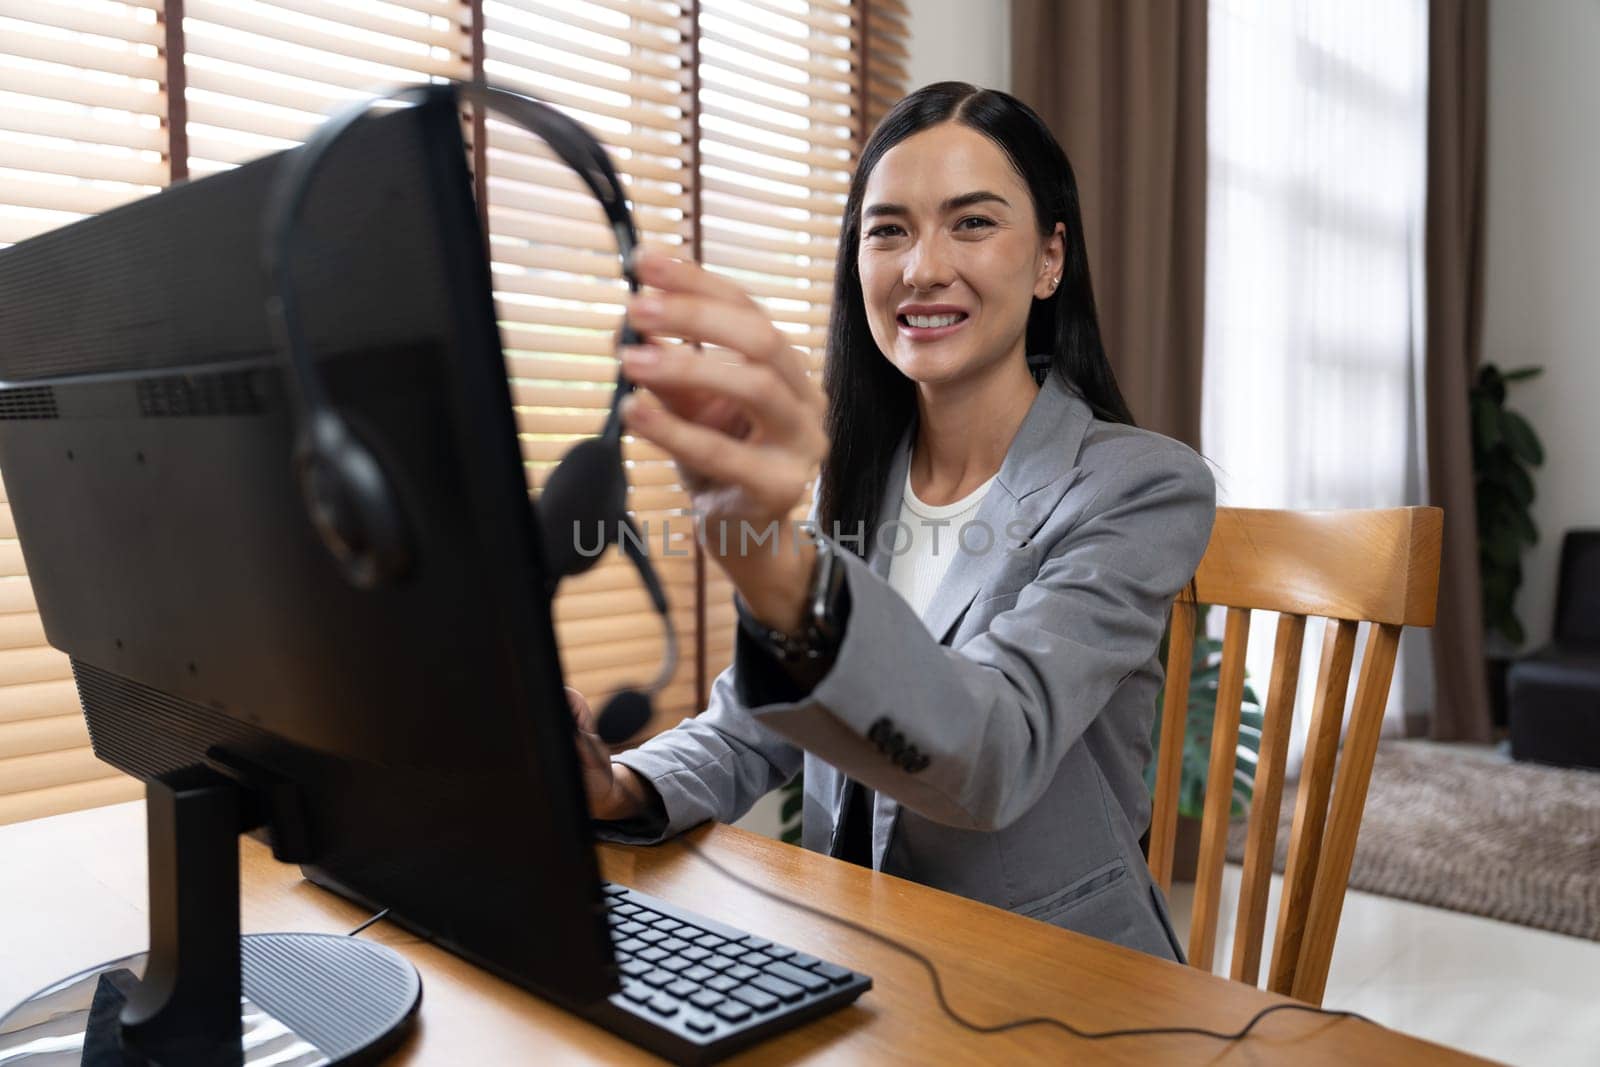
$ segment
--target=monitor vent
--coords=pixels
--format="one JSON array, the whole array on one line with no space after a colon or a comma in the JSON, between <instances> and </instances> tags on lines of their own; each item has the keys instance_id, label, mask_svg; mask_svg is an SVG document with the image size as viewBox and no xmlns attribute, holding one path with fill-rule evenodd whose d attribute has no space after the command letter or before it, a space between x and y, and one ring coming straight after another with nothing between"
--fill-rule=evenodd
<instances>
[{"instance_id":1,"label":"monitor vent","mask_svg":"<svg viewBox=\"0 0 1600 1067\"><path fill-rule=\"evenodd\" d=\"M261 413L265 407L253 374L248 371L231 371L201 376L170 376L145 378L138 381L136 387L141 415L147 418L170 417L252 415Z\"/></svg>"},{"instance_id":2,"label":"monitor vent","mask_svg":"<svg viewBox=\"0 0 1600 1067\"><path fill-rule=\"evenodd\" d=\"M0 390L0 420L28 420L57 419L59 415L54 390L48 386L27 386Z\"/></svg>"}]
</instances>

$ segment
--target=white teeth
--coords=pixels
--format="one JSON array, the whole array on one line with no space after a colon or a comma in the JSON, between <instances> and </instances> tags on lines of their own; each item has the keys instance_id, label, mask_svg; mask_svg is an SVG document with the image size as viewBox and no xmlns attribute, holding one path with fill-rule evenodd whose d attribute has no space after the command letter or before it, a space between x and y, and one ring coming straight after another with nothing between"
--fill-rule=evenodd
<instances>
[{"instance_id":1,"label":"white teeth","mask_svg":"<svg viewBox=\"0 0 1600 1067\"><path fill-rule=\"evenodd\" d=\"M963 317L959 313L933 316L906 315L906 320L912 326L918 328L934 328L948 326L953 324Z\"/></svg>"}]
</instances>

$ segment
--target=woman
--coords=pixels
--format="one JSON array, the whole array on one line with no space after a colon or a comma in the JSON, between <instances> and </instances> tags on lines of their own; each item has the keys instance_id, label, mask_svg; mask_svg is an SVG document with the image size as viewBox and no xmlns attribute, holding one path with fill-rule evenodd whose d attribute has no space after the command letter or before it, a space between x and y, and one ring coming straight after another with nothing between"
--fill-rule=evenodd
<instances>
[{"instance_id":1,"label":"woman","mask_svg":"<svg viewBox=\"0 0 1600 1067\"><path fill-rule=\"evenodd\" d=\"M572 693L590 808L608 838L651 843L708 819L733 820L804 767L805 846L1167 958L1182 957L1138 844L1150 818L1144 775L1161 668L1157 651L1171 602L1192 575L1210 535L1214 484L1203 462L1182 444L1135 428L1101 347L1071 166L1041 119L1008 94L942 82L900 101L868 141L850 188L839 248L823 395L766 315L729 280L653 253L638 260L646 291L628 309L641 332L713 344L738 355L734 364L677 347L625 351L627 373L648 392L629 399L627 428L673 455L705 520L700 542L736 584L740 621L734 664L716 680L707 710L635 750L607 759L582 696ZM818 462L817 540L786 522Z\"/></svg>"}]
</instances>

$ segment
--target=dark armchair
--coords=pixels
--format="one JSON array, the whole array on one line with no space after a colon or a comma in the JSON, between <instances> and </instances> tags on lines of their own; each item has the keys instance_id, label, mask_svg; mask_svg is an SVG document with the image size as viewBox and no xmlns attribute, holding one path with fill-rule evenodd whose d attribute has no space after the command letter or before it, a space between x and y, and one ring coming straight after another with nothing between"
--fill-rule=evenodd
<instances>
[{"instance_id":1,"label":"dark armchair","mask_svg":"<svg viewBox=\"0 0 1600 1067\"><path fill-rule=\"evenodd\" d=\"M1563 541L1559 569L1555 623L1551 643L1512 664L1508 676L1508 711L1512 756L1517 759L1561 765L1600 768L1600 530L1569 530Z\"/></svg>"}]
</instances>

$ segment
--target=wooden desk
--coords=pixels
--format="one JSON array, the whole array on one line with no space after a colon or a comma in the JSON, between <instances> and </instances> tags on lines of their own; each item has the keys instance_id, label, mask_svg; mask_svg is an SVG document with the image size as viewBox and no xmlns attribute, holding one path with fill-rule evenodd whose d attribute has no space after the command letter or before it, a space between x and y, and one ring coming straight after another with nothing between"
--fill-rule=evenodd
<instances>
[{"instance_id":1,"label":"wooden desk","mask_svg":"<svg viewBox=\"0 0 1600 1067\"><path fill-rule=\"evenodd\" d=\"M755 1049L735 1063L912 1063L1104 1062L1134 1064L1238 1064L1463 1063L1483 1061L1364 1023L1289 1013L1270 1017L1243 1043L1174 1037L1085 1042L1045 1027L986 1037L963 1031L940 1014L923 969L905 956L733 885L680 847L600 847L604 876L873 975L876 986L853 1006ZM724 864L772 889L827 908L913 944L936 960L956 1009L983 1022L1048 1012L1087 1029L1188 1024L1230 1030L1279 997L727 827L695 830L694 839ZM0 1011L60 976L146 946L143 803L132 803L0 827ZM635 1047L386 923L362 934L398 948L421 972L424 991L418 1030L396 1059L403 1064L482 1065L579 1062L654 1062ZM278 863L254 840L242 839L244 931L344 932L367 917L361 909L302 880L297 868Z\"/></svg>"}]
</instances>

